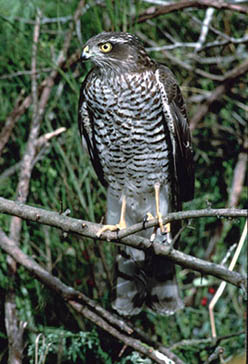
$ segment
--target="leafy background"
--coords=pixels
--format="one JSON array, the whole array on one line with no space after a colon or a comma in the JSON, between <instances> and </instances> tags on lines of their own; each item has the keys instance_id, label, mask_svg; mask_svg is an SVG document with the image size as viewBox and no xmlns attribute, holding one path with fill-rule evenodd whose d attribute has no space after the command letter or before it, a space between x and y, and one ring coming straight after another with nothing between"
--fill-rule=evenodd
<instances>
[{"instance_id":1,"label":"leafy background","mask_svg":"<svg viewBox=\"0 0 248 364\"><path fill-rule=\"evenodd\" d=\"M137 23L138 15L154 5L147 1L86 1L80 20L69 49L69 56L76 55L78 60L83 42L102 30L128 31L137 34L143 41L150 55L172 69L177 78L187 102L190 119L195 115L201 105L221 82L198 74L198 69L209 75L224 75L247 58L247 49L243 43L208 48L196 54L193 48L183 46L168 50L151 50L155 47L171 44L171 37L179 42L194 42L198 40L206 10L194 8L168 14L141 23ZM51 94L41 126L40 135L45 134L62 126L66 128L65 132L40 148L32 175L28 204L62 212L69 209L71 217L100 222L104 215L106 194L96 177L87 156L83 153L77 127L77 107L80 84L91 66L74 62L60 70ZM54 293L49 291L27 273L24 268L19 267L15 289L17 293L17 305L20 319L28 323L25 333L25 347L23 363L35 363L35 341L40 333L39 357L47 363L150 363L150 359L144 359L127 348L119 358L122 344L75 313ZM18 98L31 94L30 72L34 22L39 7L43 18L54 18L55 22L42 24L37 57L38 79L39 85L56 65L56 59L64 43L66 33L72 23L71 18L78 4L77 0L43 1L0 0L0 70L0 127L3 127ZM218 208L228 206L234 174L240 154L245 152L244 146L247 135L247 74L233 84L223 96L211 105L211 109L192 131L195 155L196 183L195 200L184 205L184 209ZM24 252L33 257L43 266L67 284L81 290L110 310L111 274L113 265L114 247L109 244L101 244L61 233L55 229L28 222L23 222L21 245ZM185 309L172 317L161 317L147 311L132 319L133 323L144 330L148 336L173 350L186 363L203 363L213 351L210 341L206 341L211 335L207 305L220 282L212 277L200 277L198 273L178 268L178 279L186 305ZM220 263L231 246L239 241L244 224L244 219L226 220L207 218L192 221L182 234L181 249L186 253ZM31 122L32 105L18 120L0 158L0 196L15 200L21 158L25 150ZM243 293L229 284L215 309L216 324L218 336L222 337L243 332L246 314ZM240 38L247 34L245 15L237 12L215 10L211 26L229 37ZM6 255L2 253L0 257L0 334L0 363L7 363L7 339L4 321L4 298L11 285L7 277ZM221 341L225 350L224 357L228 358L244 351L244 333ZM245 274L246 255L242 253L235 269ZM10 217L0 214L0 225L8 234ZM247 188L243 187L237 207L244 208L247 198ZM205 42L212 42L222 38L211 29Z\"/></svg>"}]
</instances>

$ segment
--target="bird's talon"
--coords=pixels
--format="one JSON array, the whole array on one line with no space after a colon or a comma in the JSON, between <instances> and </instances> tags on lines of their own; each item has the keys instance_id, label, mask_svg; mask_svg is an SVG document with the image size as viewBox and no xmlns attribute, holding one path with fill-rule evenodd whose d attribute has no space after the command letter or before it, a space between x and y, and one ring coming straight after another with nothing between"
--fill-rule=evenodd
<instances>
[{"instance_id":1,"label":"bird's talon","mask_svg":"<svg viewBox=\"0 0 248 364\"><path fill-rule=\"evenodd\" d=\"M115 225L104 225L96 234L96 235L99 239L101 235L106 231L112 231L110 232L116 231L118 232L119 230L124 229L126 228L126 224L123 222L120 223Z\"/></svg>"}]
</instances>

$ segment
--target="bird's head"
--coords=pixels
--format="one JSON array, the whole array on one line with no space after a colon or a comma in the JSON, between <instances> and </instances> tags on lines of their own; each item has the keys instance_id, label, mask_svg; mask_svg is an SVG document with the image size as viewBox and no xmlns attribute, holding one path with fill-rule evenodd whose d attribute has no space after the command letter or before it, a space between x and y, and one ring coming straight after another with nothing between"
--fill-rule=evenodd
<instances>
[{"instance_id":1,"label":"bird's head","mask_svg":"<svg viewBox=\"0 0 248 364\"><path fill-rule=\"evenodd\" d=\"M129 33L119 32L103 32L89 39L84 46L81 58L83 61L90 60L100 68L110 68L114 70L118 70L139 71L149 66L154 63L146 53L140 40L135 36Z\"/></svg>"}]
</instances>

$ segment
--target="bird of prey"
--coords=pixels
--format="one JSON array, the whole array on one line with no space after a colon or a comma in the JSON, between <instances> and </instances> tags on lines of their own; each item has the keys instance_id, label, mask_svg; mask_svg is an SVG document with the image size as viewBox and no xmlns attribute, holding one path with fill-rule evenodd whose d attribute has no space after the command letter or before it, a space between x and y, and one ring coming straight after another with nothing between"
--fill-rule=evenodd
<instances>
[{"instance_id":1,"label":"bird of prey","mask_svg":"<svg viewBox=\"0 0 248 364\"><path fill-rule=\"evenodd\" d=\"M134 35L122 32L103 32L89 39L83 48L82 60L91 60L94 65L82 84L79 103L79 130L99 180L107 187L107 204L106 225L98 232L99 237L103 231L121 229L143 221L145 216L157 217L159 225L155 231L151 228L138 233L146 238L153 238L162 244L172 244L180 228L178 221L164 227L161 218L171 212L181 210L182 202L192 200L194 191L194 177L191 139L184 100L173 74L170 69L150 58L139 39ZM145 305L155 312L166 315L172 314L183 306L179 293L175 275L175 265L165 257L155 255L151 252L146 252L126 246L119 249L117 260L115 290L112 306L120 314L126 316L138 314Z\"/></svg>"}]
</instances>

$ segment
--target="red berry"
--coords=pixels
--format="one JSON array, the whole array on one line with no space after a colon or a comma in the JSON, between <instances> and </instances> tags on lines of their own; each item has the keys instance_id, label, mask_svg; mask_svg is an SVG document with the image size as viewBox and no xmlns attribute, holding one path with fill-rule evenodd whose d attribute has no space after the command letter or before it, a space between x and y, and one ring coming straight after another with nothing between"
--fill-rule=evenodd
<instances>
[{"instance_id":1,"label":"red berry","mask_svg":"<svg viewBox=\"0 0 248 364\"><path fill-rule=\"evenodd\" d=\"M206 306L207 304L207 300L208 302L207 297L203 297L201 300L201 304L202 306Z\"/></svg>"},{"instance_id":2,"label":"red berry","mask_svg":"<svg viewBox=\"0 0 248 364\"><path fill-rule=\"evenodd\" d=\"M208 290L208 291L210 294L214 294L215 293L215 289L213 287L209 287Z\"/></svg>"}]
</instances>

